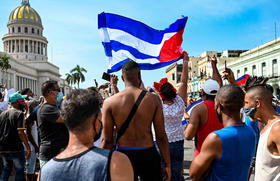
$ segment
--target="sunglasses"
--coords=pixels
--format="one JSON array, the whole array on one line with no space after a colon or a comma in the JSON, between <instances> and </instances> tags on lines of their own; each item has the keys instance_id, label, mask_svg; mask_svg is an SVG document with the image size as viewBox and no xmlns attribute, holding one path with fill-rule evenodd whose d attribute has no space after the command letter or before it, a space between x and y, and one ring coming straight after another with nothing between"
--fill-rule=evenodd
<instances>
[{"instance_id":1,"label":"sunglasses","mask_svg":"<svg viewBox=\"0 0 280 181\"><path fill-rule=\"evenodd\" d=\"M56 89L52 89L52 91L55 91L60 92L60 89L58 88Z\"/></svg>"}]
</instances>

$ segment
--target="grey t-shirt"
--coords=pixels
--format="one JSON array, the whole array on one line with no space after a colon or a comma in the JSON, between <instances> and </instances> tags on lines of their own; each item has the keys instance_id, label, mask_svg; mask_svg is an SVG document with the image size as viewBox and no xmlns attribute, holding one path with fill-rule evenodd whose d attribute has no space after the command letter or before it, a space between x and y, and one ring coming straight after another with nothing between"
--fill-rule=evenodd
<instances>
[{"instance_id":1,"label":"grey t-shirt","mask_svg":"<svg viewBox=\"0 0 280 181\"><path fill-rule=\"evenodd\" d=\"M43 166L40 172L40 180L43 181L74 181L80 180L85 181L110 181L110 163L112 152L113 151L97 148L98 147L93 147L86 151L75 156L69 158L61 159L53 158Z\"/></svg>"},{"instance_id":2,"label":"grey t-shirt","mask_svg":"<svg viewBox=\"0 0 280 181\"><path fill-rule=\"evenodd\" d=\"M52 105L47 103L43 103L38 110L37 115L38 121L39 135L41 140L40 144L39 159L47 161L54 157L62 151L67 146L69 137L68 131L64 123L57 123L56 121L59 117L60 116L60 112L56 105Z\"/></svg>"}]
</instances>

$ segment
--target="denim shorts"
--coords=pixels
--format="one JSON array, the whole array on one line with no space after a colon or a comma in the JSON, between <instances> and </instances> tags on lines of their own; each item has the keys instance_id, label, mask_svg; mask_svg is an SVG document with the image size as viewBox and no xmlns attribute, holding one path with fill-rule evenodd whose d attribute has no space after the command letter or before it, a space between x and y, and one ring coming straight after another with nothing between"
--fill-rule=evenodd
<instances>
[{"instance_id":1,"label":"denim shorts","mask_svg":"<svg viewBox=\"0 0 280 181\"><path fill-rule=\"evenodd\" d=\"M29 160L26 160L26 168L27 174L34 174L35 172L36 161L37 157L35 151L31 151L31 155Z\"/></svg>"},{"instance_id":2,"label":"denim shorts","mask_svg":"<svg viewBox=\"0 0 280 181\"><path fill-rule=\"evenodd\" d=\"M180 140L182 141L178 141L170 143L169 144L170 155L171 163L171 173L172 171L171 177L171 181L179 181L184 180L183 176L182 175L183 164L184 156L184 140Z\"/></svg>"}]
</instances>

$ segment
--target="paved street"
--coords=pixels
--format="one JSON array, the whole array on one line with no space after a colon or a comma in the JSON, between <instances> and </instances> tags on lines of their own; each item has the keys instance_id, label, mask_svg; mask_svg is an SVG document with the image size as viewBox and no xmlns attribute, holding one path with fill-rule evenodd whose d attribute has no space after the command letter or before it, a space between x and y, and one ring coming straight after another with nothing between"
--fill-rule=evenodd
<instances>
[{"instance_id":1,"label":"paved street","mask_svg":"<svg viewBox=\"0 0 280 181\"><path fill-rule=\"evenodd\" d=\"M194 141L189 141L185 140L184 143L184 159L183 166L184 170L183 175L186 181L189 181L190 180L189 173L189 169L192 159L193 161L194 155ZM254 176L252 173L250 180L250 181L254 181Z\"/></svg>"},{"instance_id":2,"label":"paved street","mask_svg":"<svg viewBox=\"0 0 280 181\"><path fill-rule=\"evenodd\" d=\"M184 171L183 173L185 180L190 180L189 173L189 169L192 159L193 161L194 155L194 143L193 141L189 141L185 140L184 143L184 160L183 165Z\"/></svg>"}]
</instances>

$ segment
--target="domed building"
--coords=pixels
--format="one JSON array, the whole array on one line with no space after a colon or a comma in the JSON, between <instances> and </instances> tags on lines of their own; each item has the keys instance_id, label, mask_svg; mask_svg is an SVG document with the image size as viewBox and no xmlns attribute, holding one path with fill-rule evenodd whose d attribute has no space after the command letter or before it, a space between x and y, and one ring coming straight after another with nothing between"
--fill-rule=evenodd
<instances>
[{"instance_id":1,"label":"domed building","mask_svg":"<svg viewBox=\"0 0 280 181\"><path fill-rule=\"evenodd\" d=\"M31 88L34 93L38 96L41 95L40 90L41 84L47 80L54 80L58 81L63 92L65 93L69 92L70 88L60 76L58 67L48 61L48 40L43 35L43 27L41 18L37 11L33 9L30 5L29 0L22 0L21 5L15 8L10 14L7 26L8 28L8 33L4 35L2 39L3 41L4 52L0 52L0 56L7 54L10 58L11 69L8 69L7 72L1 72L0 75L1 80L0 84L6 84L8 88L14 88L17 90L21 90L25 88Z\"/></svg>"}]
</instances>

